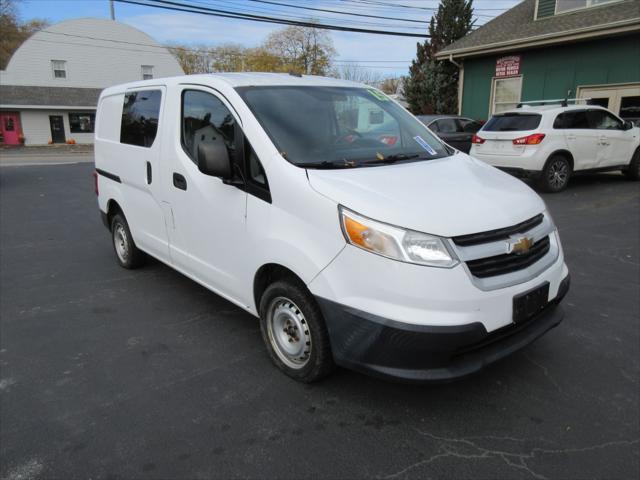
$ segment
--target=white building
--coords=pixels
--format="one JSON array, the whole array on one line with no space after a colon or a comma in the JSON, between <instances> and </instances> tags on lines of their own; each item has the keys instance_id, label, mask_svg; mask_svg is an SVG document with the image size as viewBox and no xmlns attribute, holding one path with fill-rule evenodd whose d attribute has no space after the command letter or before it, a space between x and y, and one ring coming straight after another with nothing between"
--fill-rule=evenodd
<instances>
[{"instance_id":1,"label":"white building","mask_svg":"<svg viewBox=\"0 0 640 480\"><path fill-rule=\"evenodd\" d=\"M74 139L76 143L92 143L96 104L101 90L112 85L143 79L156 78L183 74L181 67L170 52L148 35L126 24L106 19L80 18L55 24L34 34L21 45L12 56L5 71L0 71L0 132L4 144L18 144L35 145L51 143L63 143Z\"/></svg>"}]
</instances>

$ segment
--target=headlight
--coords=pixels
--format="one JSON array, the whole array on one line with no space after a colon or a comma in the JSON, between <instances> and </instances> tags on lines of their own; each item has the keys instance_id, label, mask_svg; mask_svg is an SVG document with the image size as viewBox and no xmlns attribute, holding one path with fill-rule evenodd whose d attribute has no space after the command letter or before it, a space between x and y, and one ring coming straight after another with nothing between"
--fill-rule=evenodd
<instances>
[{"instance_id":1,"label":"headlight","mask_svg":"<svg viewBox=\"0 0 640 480\"><path fill-rule=\"evenodd\" d=\"M450 268L458 264L458 261L445 244L442 238L424 233L408 230L375 221L357 214L341 206L339 210L342 229L347 242L365 250L396 260L408 263L438 267Z\"/></svg>"}]
</instances>

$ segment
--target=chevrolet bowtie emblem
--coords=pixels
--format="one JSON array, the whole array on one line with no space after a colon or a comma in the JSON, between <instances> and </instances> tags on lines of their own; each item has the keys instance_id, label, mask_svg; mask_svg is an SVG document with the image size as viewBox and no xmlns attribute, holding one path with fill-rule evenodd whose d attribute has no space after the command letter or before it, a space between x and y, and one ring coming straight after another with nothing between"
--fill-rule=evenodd
<instances>
[{"instance_id":1,"label":"chevrolet bowtie emblem","mask_svg":"<svg viewBox=\"0 0 640 480\"><path fill-rule=\"evenodd\" d=\"M523 254L528 252L534 243L534 238L523 235L518 235L510 237L508 244L508 253Z\"/></svg>"}]
</instances>

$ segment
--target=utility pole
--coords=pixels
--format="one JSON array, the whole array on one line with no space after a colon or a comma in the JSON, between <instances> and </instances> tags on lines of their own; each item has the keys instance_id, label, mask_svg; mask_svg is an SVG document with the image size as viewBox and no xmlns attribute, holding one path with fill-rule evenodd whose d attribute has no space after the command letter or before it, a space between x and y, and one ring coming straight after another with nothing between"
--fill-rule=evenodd
<instances>
[{"instance_id":1,"label":"utility pole","mask_svg":"<svg viewBox=\"0 0 640 480\"><path fill-rule=\"evenodd\" d=\"M111 20L115 20L115 15L114 2L113 0L109 0L110 10L110 14Z\"/></svg>"}]
</instances>

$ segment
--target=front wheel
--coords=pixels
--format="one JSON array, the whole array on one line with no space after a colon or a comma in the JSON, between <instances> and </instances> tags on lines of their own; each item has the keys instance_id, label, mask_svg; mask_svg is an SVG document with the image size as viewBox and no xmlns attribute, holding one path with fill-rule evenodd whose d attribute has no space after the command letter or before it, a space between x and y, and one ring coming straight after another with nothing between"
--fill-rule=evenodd
<instances>
[{"instance_id":1,"label":"front wheel","mask_svg":"<svg viewBox=\"0 0 640 480\"><path fill-rule=\"evenodd\" d=\"M555 193L564 190L568 184L571 173L571 166L567 158L561 155L553 155L548 160L542 172L539 182L540 188L546 192Z\"/></svg>"},{"instance_id":2,"label":"front wheel","mask_svg":"<svg viewBox=\"0 0 640 480\"><path fill-rule=\"evenodd\" d=\"M292 378L307 383L316 381L328 375L335 368L329 341L329 337L322 314L314 298L305 286L293 280L282 280L274 283L265 290L260 302L260 320L262 336L272 360L279 369Z\"/></svg>"},{"instance_id":3,"label":"front wheel","mask_svg":"<svg viewBox=\"0 0 640 480\"><path fill-rule=\"evenodd\" d=\"M623 170L624 174L631 180L640 180L640 147L636 149L636 150L628 167Z\"/></svg>"}]
</instances>

